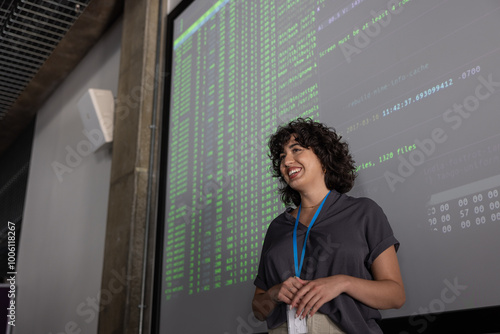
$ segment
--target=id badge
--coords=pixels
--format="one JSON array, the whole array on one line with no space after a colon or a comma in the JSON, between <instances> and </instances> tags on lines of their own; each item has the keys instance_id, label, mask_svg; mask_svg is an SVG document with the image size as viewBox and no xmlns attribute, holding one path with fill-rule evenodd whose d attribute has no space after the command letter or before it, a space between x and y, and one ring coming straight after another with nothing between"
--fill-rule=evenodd
<instances>
[{"instance_id":1,"label":"id badge","mask_svg":"<svg viewBox=\"0 0 500 334\"><path fill-rule=\"evenodd\" d=\"M295 307L291 309L287 306L287 317L288 333L291 334L300 334L307 333L307 325L306 318L301 319L301 317L295 317L297 309Z\"/></svg>"}]
</instances>

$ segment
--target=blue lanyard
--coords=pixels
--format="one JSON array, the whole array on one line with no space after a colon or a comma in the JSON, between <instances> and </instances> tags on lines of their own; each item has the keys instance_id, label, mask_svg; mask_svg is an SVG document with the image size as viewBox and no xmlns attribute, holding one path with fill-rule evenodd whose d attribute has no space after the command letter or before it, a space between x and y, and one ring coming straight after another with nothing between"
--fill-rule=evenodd
<instances>
[{"instance_id":1,"label":"blue lanyard","mask_svg":"<svg viewBox=\"0 0 500 334\"><path fill-rule=\"evenodd\" d=\"M304 241L301 255L300 266L298 263L297 240L297 231L301 209L301 203L299 206L297 217L295 222L295 226L293 232L293 244L294 256L295 272L297 277L299 277L302 269L303 262L305 254L306 244L308 239L309 233L326 200L331 191L330 190L323 200L321 204L317 210L308 227Z\"/></svg>"}]
</instances>

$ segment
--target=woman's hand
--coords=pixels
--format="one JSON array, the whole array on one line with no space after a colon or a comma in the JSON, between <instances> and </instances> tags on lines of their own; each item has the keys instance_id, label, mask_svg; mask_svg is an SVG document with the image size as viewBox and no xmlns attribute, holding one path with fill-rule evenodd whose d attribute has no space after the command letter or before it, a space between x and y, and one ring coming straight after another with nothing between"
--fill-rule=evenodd
<instances>
[{"instance_id":1,"label":"woman's hand","mask_svg":"<svg viewBox=\"0 0 500 334\"><path fill-rule=\"evenodd\" d=\"M290 277L285 281L279 284L274 286L269 290L269 294L273 301L278 302L283 302L287 304L291 304L297 292L305 286L308 282L301 279L297 277Z\"/></svg>"},{"instance_id":2,"label":"woman's hand","mask_svg":"<svg viewBox=\"0 0 500 334\"><path fill-rule=\"evenodd\" d=\"M252 306L255 317L260 320L265 320L272 311L279 303L283 302L290 305L296 294L307 282L295 277L290 277L285 281L272 287L266 291L257 287L255 291Z\"/></svg>"},{"instance_id":3,"label":"woman's hand","mask_svg":"<svg viewBox=\"0 0 500 334\"><path fill-rule=\"evenodd\" d=\"M311 281L307 281L297 278L303 286L295 295L291 303L291 305L297 308L297 315L298 317L301 313L304 318L307 315L311 316L315 314L322 305L335 298L339 295L344 292L345 280L345 275L336 275L328 277L316 279Z\"/></svg>"}]
</instances>

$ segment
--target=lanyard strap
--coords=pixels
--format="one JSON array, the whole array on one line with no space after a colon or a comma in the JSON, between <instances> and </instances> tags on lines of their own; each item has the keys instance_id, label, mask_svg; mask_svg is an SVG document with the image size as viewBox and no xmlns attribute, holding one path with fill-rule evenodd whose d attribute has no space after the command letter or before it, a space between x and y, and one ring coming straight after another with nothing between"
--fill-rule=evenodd
<instances>
[{"instance_id":1,"label":"lanyard strap","mask_svg":"<svg viewBox=\"0 0 500 334\"><path fill-rule=\"evenodd\" d=\"M295 273L297 277L299 277L302 269L303 262L305 254L306 244L308 239L309 233L323 206L327 198L331 191L330 190L324 198L321 204L318 208L308 227L304 241L301 256L300 264L298 263L297 240L297 231L301 209L301 203L299 207L293 232L293 245L294 257Z\"/></svg>"}]
</instances>

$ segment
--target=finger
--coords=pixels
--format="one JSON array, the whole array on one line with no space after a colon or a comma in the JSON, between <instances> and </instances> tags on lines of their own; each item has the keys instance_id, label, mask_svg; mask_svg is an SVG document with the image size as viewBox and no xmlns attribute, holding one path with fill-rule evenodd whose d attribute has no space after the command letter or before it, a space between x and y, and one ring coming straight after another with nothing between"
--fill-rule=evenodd
<instances>
[{"instance_id":1,"label":"finger","mask_svg":"<svg viewBox=\"0 0 500 334\"><path fill-rule=\"evenodd\" d=\"M303 286L296 292L294 297L293 300L293 305L295 305L299 303L305 295L306 295L311 291L312 287L311 285L306 285L304 286Z\"/></svg>"},{"instance_id":2,"label":"finger","mask_svg":"<svg viewBox=\"0 0 500 334\"><path fill-rule=\"evenodd\" d=\"M305 289L302 289L299 293L295 295L294 299L292 301L292 305L297 308L297 315L301 314L303 311L305 316L306 314L305 309L308 309L307 306L310 301L314 296L314 294L312 293L307 293L301 297L298 295Z\"/></svg>"},{"instance_id":3,"label":"finger","mask_svg":"<svg viewBox=\"0 0 500 334\"><path fill-rule=\"evenodd\" d=\"M295 293L297 291L293 291L294 289L284 284L283 284L281 288L279 293L281 301L285 302L287 304L291 304L293 297L294 299Z\"/></svg>"},{"instance_id":4,"label":"finger","mask_svg":"<svg viewBox=\"0 0 500 334\"><path fill-rule=\"evenodd\" d=\"M282 288L286 288L291 294L286 293L288 292L283 291L283 294L287 296L290 300L289 304L292 304L292 299L293 301L296 297L297 293L301 291L303 289L304 285L303 283L308 281L301 280L300 278L296 277L291 277L284 282L283 281ZM300 300L301 297L302 299L302 295L301 296L296 300ZM301 293L303 294L307 292L305 292Z\"/></svg>"},{"instance_id":5,"label":"finger","mask_svg":"<svg viewBox=\"0 0 500 334\"><path fill-rule=\"evenodd\" d=\"M288 290L288 291L292 293L291 299L293 299L293 298L298 291L303 287L303 284L296 279L295 277L291 277L291 278L284 282L283 284Z\"/></svg>"},{"instance_id":6,"label":"finger","mask_svg":"<svg viewBox=\"0 0 500 334\"><path fill-rule=\"evenodd\" d=\"M304 314L306 315L313 316L324 303L320 295L317 295L312 298L311 299L304 308Z\"/></svg>"},{"instance_id":7,"label":"finger","mask_svg":"<svg viewBox=\"0 0 500 334\"><path fill-rule=\"evenodd\" d=\"M309 282L309 281L301 279L300 277L296 277L297 280L302 286L308 284Z\"/></svg>"},{"instance_id":8,"label":"finger","mask_svg":"<svg viewBox=\"0 0 500 334\"><path fill-rule=\"evenodd\" d=\"M288 292L292 293L291 294L290 298L293 299L298 290L296 287L292 286L290 287L288 287Z\"/></svg>"},{"instance_id":9,"label":"finger","mask_svg":"<svg viewBox=\"0 0 500 334\"><path fill-rule=\"evenodd\" d=\"M283 302L287 304L290 304L291 302L291 298L285 294L281 292L277 295L277 301L279 302Z\"/></svg>"},{"instance_id":10,"label":"finger","mask_svg":"<svg viewBox=\"0 0 500 334\"><path fill-rule=\"evenodd\" d=\"M288 281L290 288L293 288L297 290L301 288L304 285L295 277L291 277L289 281Z\"/></svg>"},{"instance_id":11,"label":"finger","mask_svg":"<svg viewBox=\"0 0 500 334\"><path fill-rule=\"evenodd\" d=\"M277 289L273 289L273 292L270 291L272 300L277 303L286 302L291 296L287 296L286 294L287 288L283 282Z\"/></svg>"},{"instance_id":12,"label":"finger","mask_svg":"<svg viewBox=\"0 0 500 334\"><path fill-rule=\"evenodd\" d=\"M297 291L297 290L293 284L293 282L286 280L282 285L282 292L288 296L288 297L293 298L293 297Z\"/></svg>"}]
</instances>

